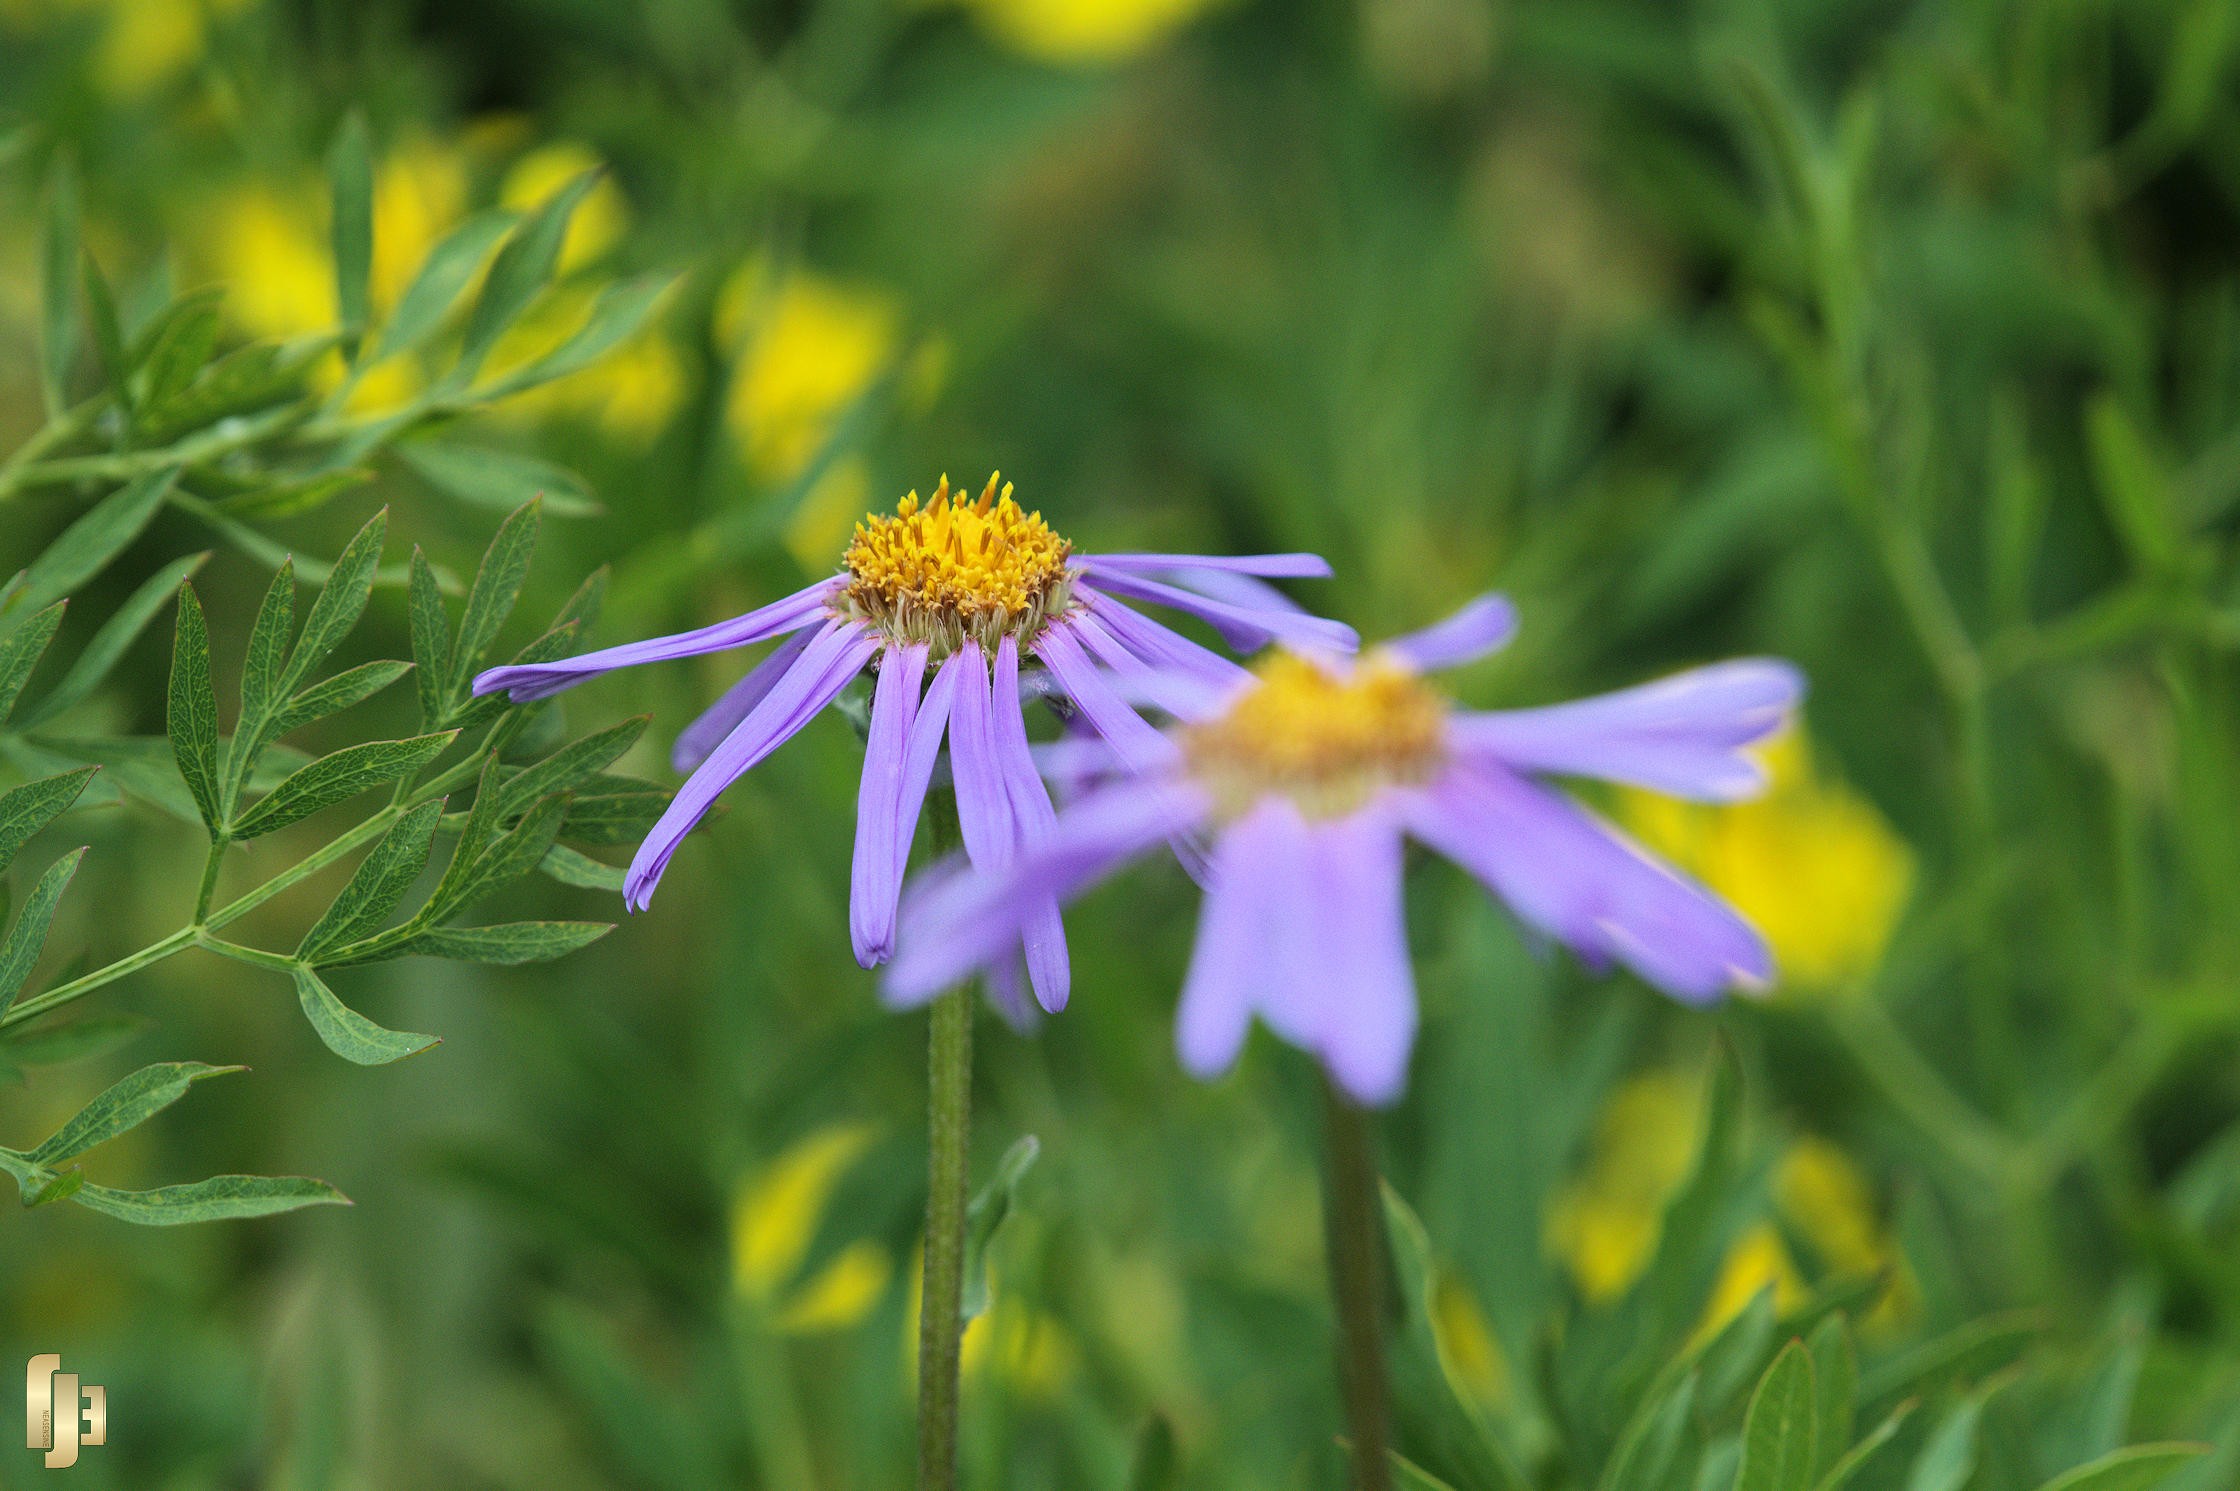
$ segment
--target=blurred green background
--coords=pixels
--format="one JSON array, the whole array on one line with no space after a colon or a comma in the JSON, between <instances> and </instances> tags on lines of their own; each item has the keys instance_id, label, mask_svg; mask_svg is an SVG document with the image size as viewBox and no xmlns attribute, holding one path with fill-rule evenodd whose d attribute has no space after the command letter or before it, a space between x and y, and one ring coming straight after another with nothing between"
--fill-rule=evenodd
<instances>
[{"instance_id":1,"label":"blurred green background","mask_svg":"<svg viewBox=\"0 0 2240 1491\"><path fill-rule=\"evenodd\" d=\"M594 565L614 567L600 645L741 612L831 568L854 518L938 477L1003 473L1082 549L1320 550L1339 574L1296 593L1372 636L1429 621L1490 586L1519 601L1521 641L1455 681L1471 704L1544 701L1739 652L1798 658L1815 689L1765 802L1717 811L1616 796L1601 804L1760 921L1785 971L1770 999L1702 1014L1542 952L1448 866L1422 866L1410 902L1426 1015L1410 1095L1381 1125L1390 1180L1421 1219L1433 1273L1407 1304L1451 1394L1540 1486L1597 1485L1648 1370L1762 1296L1779 1313L1845 1300L1870 1377L1940 1338L1973 1353L1927 1388L1873 1485L2018 1489L2136 1438L2214 1442L2187 1491L2240 1485L2240 551L2240 17L2228 0L647 0L647 4L0 0L0 446L38 428L39 204L57 159L76 161L91 247L128 310L222 283L229 342L334 324L323 156L353 107L375 142L374 303L390 307L434 242L477 208L535 206L587 165L608 167L569 231L560 288L508 335L498 365L534 358L619 274L678 273L653 322L603 362L445 431L508 457L463 483L403 456L317 512L267 525L281 546L330 555L369 512L462 574L520 495L552 496L525 611L549 615ZM408 960L349 976L351 1003L446 1044L398 1067L348 1068L317 1047L279 981L190 954L100 995L153 1021L126 1052L45 1070L0 1096L0 1122L26 1143L139 1061L250 1062L103 1155L95 1178L137 1185L231 1169L323 1175L357 1207L160 1233L55 1206L0 1227L0 1345L107 1384L113 1441L68 1473L95 1488L879 1488L909 1483L911 1293L922 1182L923 1018L886 1015L846 948L856 742L831 715L731 792L643 914L568 961L515 971ZM1170 863L1130 874L1074 914L1075 1001L1031 1040L981 1022L977 1177L1023 1133L1043 1147L993 1252L993 1306L967 1337L967 1472L978 1487L1339 1486L1310 1067L1263 1035L1220 1084L1182 1078L1168 1033L1196 896ZM197 833L133 803L73 813L49 838L94 845L49 956L109 958L173 927L201 865ZM668 782L667 742L743 665L734 655L616 675L566 697L575 729L653 714L629 769ZM223 541L197 580L230 667L270 566ZM0 570L13 571L101 491L17 493L0 516ZM110 730L160 733L167 648L144 640L102 697ZM86 596L93 616L210 534L169 513ZM1742 1078L1707 1200L1675 1215L1722 1065ZM1710 1261L1653 1332L1637 1313L1680 1218ZM615 896L537 881L507 893L506 914L619 918ZM406 657L403 596L383 589L351 657ZM418 390L409 357L355 388L373 412ZM247 925L298 926L324 902L307 895ZM0 1485L41 1484L35 1455L7 1451Z\"/></svg>"}]
</instances>

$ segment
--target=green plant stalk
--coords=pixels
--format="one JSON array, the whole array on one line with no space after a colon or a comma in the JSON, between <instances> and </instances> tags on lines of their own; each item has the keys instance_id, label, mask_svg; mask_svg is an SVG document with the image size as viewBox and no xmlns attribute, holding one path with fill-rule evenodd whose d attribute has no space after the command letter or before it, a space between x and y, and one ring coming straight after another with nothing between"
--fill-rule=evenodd
<instances>
[{"instance_id":1,"label":"green plant stalk","mask_svg":"<svg viewBox=\"0 0 2240 1491\"><path fill-rule=\"evenodd\" d=\"M930 1007L928 1059L928 1178L918 1356L920 1491L953 1491L958 1483L958 1427L961 1367L962 1301L970 1138L973 990L969 981L940 995ZM937 854L952 851L957 838L953 797L944 792L929 801L932 844Z\"/></svg>"},{"instance_id":2,"label":"green plant stalk","mask_svg":"<svg viewBox=\"0 0 2240 1491\"><path fill-rule=\"evenodd\" d=\"M1338 1376L1351 1439L1352 1485L1356 1491L1391 1491L1387 1389L1384 1354L1385 1282L1381 1196L1369 1116L1322 1075L1326 1162L1325 1232L1331 1293L1339 1329Z\"/></svg>"}]
</instances>

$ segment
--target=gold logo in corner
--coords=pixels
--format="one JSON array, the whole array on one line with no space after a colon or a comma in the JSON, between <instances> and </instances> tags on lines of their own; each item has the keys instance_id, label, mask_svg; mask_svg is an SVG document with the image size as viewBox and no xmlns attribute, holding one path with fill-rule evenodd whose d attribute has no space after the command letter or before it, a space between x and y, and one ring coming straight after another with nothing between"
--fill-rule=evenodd
<instances>
[{"instance_id":1,"label":"gold logo in corner","mask_svg":"<svg viewBox=\"0 0 2240 1491\"><path fill-rule=\"evenodd\" d=\"M49 1353L31 1356L27 1369L26 1447L45 1451L44 1464L49 1468L68 1468L77 1462L81 1446L99 1446L105 1444L107 1424L106 1391L101 1385L81 1384L77 1374L61 1372L60 1355Z\"/></svg>"}]
</instances>

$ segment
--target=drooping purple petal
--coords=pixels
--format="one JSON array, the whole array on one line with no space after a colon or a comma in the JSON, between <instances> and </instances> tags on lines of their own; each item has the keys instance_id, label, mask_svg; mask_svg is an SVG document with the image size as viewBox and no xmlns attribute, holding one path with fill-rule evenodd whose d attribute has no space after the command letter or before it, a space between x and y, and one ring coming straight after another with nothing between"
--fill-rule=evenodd
<instances>
[{"instance_id":1,"label":"drooping purple petal","mask_svg":"<svg viewBox=\"0 0 2240 1491\"><path fill-rule=\"evenodd\" d=\"M957 656L965 660L950 720L949 742L960 829L968 857L975 870L998 876L1015 862L1022 835L1014 792L998 739L988 661L976 642L967 641ZM1029 970L1038 999L1063 1001L1067 992L1062 978L1051 988L1043 984L1050 944L1050 922L1056 919L1055 903L1022 886L1022 910L1014 924L1030 955ZM1007 705L1016 697L1015 678L1005 696ZM1042 960L1032 958L1039 940ZM1056 944L1062 952L1062 926Z\"/></svg>"},{"instance_id":2,"label":"drooping purple petal","mask_svg":"<svg viewBox=\"0 0 2240 1491\"><path fill-rule=\"evenodd\" d=\"M1247 675L1230 664L1231 671L1217 676L1194 665L1185 667L1149 662L1125 645L1089 607L1076 607L1064 620L1077 640L1116 680L1115 691L1131 704L1139 699L1181 719L1201 719L1216 711Z\"/></svg>"},{"instance_id":3,"label":"drooping purple petal","mask_svg":"<svg viewBox=\"0 0 2240 1491\"><path fill-rule=\"evenodd\" d=\"M911 724L900 782L896 818L897 836L893 849L897 866L906 864L920 813L934 773L961 674L954 655L941 668L919 704Z\"/></svg>"},{"instance_id":4,"label":"drooping purple petal","mask_svg":"<svg viewBox=\"0 0 2240 1491\"><path fill-rule=\"evenodd\" d=\"M1054 823L1055 813L1032 756L1018 699L1019 662L1016 639L1007 633L1000 641L993 671L990 716L995 753L1010 801L1017 838L1015 853L1025 852L1048 837ZM1040 1006L1054 1014L1063 1008L1070 996L1070 966L1061 914L1056 898L1043 888L1028 886L1029 913L1021 936L1031 985Z\"/></svg>"},{"instance_id":5,"label":"drooping purple petal","mask_svg":"<svg viewBox=\"0 0 2240 1491\"><path fill-rule=\"evenodd\" d=\"M1461 715L1450 726L1454 746L1473 757L1491 759L1515 770L1595 777L1701 800L1732 801L1754 795L1765 787L1764 768L1743 750L1783 726L1803 692L1803 677L1791 664L1769 659L1742 659L1691 670L1650 684L1543 708Z\"/></svg>"},{"instance_id":6,"label":"drooping purple petal","mask_svg":"<svg viewBox=\"0 0 2240 1491\"><path fill-rule=\"evenodd\" d=\"M777 647L680 733L672 749L672 765L679 773L695 770L731 730L752 710L787 671L817 633L806 627L787 636Z\"/></svg>"},{"instance_id":7,"label":"drooping purple petal","mask_svg":"<svg viewBox=\"0 0 2240 1491\"><path fill-rule=\"evenodd\" d=\"M1197 594L1178 586L1132 574L1090 569L1098 592L1163 605L1199 617L1215 629L1232 647L1248 652L1275 640L1313 652L1350 654L1358 647L1358 633L1343 623L1295 611L1247 608Z\"/></svg>"},{"instance_id":8,"label":"drooping purple petal","mask_svg":"<svg viewBox=\"0 0 2240 1491\"><path fill-rule=\"evenodd\" d=\"M1731 987L1761 987L1771 979L1771 958L1760 935L1719 900L1655 860L1615 829L1559 794L1494 764L1457 763L1424 790L1396 795L1408 831L1479 877L1524 920L1561 940L1586 957L1622 961L1651 983L1684 1000L1706 1002Z\"/></svg>"},{"instance_id":9,"label":"drooping purple petal","mask_svg":"<svg viewBox=\"0 0 2240 1491\"><path fill-rule=\"evenodd\" d=\"M1098 592L1086 584L1077 584L1074 593L1079 604L1131 653L1156 670L1185 673L1205 685L1211 693L1223 695L1248 682L1251 676L1247 669L1141 614L1117 599Z\"/></svg>"},{"instance_id":10,"label":"drooping purple petal","mask_svg":"<svg viewBox=\"0 0 2240 1491\"><path fill-rule=\"evenodd\" d=\"M928 656L926 645L888 650L879 671L872 702L861 778L851 879L850 920L852 946L860 965L869 968L884 960L892 951L896 911L908 838L900 816L907 747Z\"/></svg>"},{"instance_id":11,"label":"drooping purple petal","mask_svg":"<svg viewBox=\"0 0 2240 1491\"><path fill-rule=\"evenodd\" d=\"M749 645L806 627L822 618L839 580L828 578L750 613L692 631L616 646L553 662L504 666L482 672L473 683L477 696L506 689L516 702L526 702L556 694L591 677L625 666L697 655Z\"/></svg>"},{"instance_id":12,"label":"drooping purple petal","mask_svg":"<svg viewBox=\"0 0 2240 1491\"><path fill-rule=\"evenodd\" d=\"M1435 671L1471 662L1503 647L1514 637L1518 625L1515 607L1504 595L1490 594L1475 599L1449 617L1426 628L1393 639L1382 645L1419 672Z\"/></svg>"},{"instance_id":13,"label":"drooping purple petal","mask_svg":"<svg viewBox=\"0 0 2240 1491\"><path fill-rule=\"evenodd\" d=\"M1402 881L1402 845L1398 825L1372 808L1313 827L1316 916L1321 939L1317 973L1327 984L1319 1053L1336 1083L1358 1102L1378 1107L1396 1101L1404 1087L1418 1017L1414 984L1406 942Z\"/></svg>"},{"instance_id":14,"label":"drooping purple petal","mask_svg":"<svg viewBox=\"0 0 2240 1491\"><path fill-rule=\"evenodd\" d=\"M685 783L638 850L626 878L625 899L629 909L643 910L676 848L724 789L801 728L838 695L880 646L876 635L858 623L836 619L827 622L786 674Z\"/></svg>"},{"instance_id":15,"label":"drooping purple petal","mask_svg":"<svg viewBox=\"0 0 2240 1491\"><path fill-rule=\"evenodd\" d=\"M903 899L897 953L881 985L890 1002L905 1006L923 1002L975 971L1010 955L1019 942L1032 888L1062 902L1073 898L1162 840L1204 821L1211 807L1202 794L1185 782L1129 780L1099 790L1059 814L1047 834L1005 870L992 874L951 859L914 877Z\"/></svg>"},{"instance_id":16,"label":"drooping purple petal","mask_svg":"<svg viewBox=\"0 0 2240 1491\"><path fill-rule=\"evenodd\" d=\"M1237 556L1168 554L1141 552L1082 555L1073 562L1078 569L1160 577L1188 571L1222 572L1272 578L1329 578L1333 572L1327 560L1313 553L1281 553Z\"/></svg>"},{"instance_id":17,"label":"drooping purple petal","mask_svg":"<svg viewBox=\"0 0 2240 1491\"><path fill-rule=\"evenodd\" d=\"M1222 831L1215 841L1196 938L1177 1011L1176 1038L1178 1057L1186 1071L1204 1080L1220 1075L1233 1064L1245 1040L1253 1010L1261 997L1271 955L1271 935L1280 920L1278 909L1293 889L1285 852L1294 848L1282 804L1268 803L1247 814Z\"/></svg>"},{"instance_id":18,"label":"drooping purple petal","mask_svg":"<svg viewBox=\"0 0 2240 1491\"><path fill-rule=\"evenodd\" d=\"M1094 661L1085 653L1073 627L1062 619L1045 627L1035 645L1036 652L1065 693L1131 771L1147 774L1164 770L1174 762L1178 753L1174 742L1147 723L1113 691Z\"/></svg>"}]
</instances>

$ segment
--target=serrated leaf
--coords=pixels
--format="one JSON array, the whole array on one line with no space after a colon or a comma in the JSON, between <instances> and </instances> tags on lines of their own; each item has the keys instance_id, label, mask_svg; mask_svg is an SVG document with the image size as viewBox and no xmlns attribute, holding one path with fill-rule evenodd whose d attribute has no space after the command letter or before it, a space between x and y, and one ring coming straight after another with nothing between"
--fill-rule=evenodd
<instances>
[{"instance_id":1,"label":"serrated leaf","mask_svg":"<svg viewBox=\"0 0 2240 1491\"><path fill-rule=\"evenodd\" d=\"M0 643L0 721L8 720L27 681L53 639L65 612L66 602L57 601L25 618Z\"/></svg>"},{"instance_id":2,"label":"serrated leaf","mask_svg":"<svg viewBox=\"0 0 2240 1491\"><path fill-rule=\"evenodd\" d=\"M412 1055L439 1043L437 1037L386 1029L345 1006L317 974L308 967L297 966L294 975L302 1008L323 1042L337 1054L359 1065L381 1065Z\"/></svg>"},{"instance_id":3,"label":"serrated leaf","mask_svg":"<svg viewBox=\"0 0 2240 1491\"><path fill-rule=\"evenodd\" d=\"M552 846L566 814L567 801L557 796L543 799L529 811L513 829L496 837L455 882L449 873L429 904L441 907L431 921L465 907L534 870Z\"/></svg>"},{"instance_id":4,"label":"serrated leaf","mask_svg":"<svg viewBox=\"0 0 2240 1491\"><path fill-rule=\"evenodd\" d=\"M288 692L300 687L309 675L354 628L367 605L385 537L387 513L385 506L368 519L340 553L306 619L279 685Z\"/></svg>"},{"instance_id":5,"label":"serrated leaf","mask_svg":"<svg viewBox=\"0 0 2240 1491\"><path fill-rule=\"evenodd\" d=\"M497 340L553 278L572 214L601 175L596 169L582 173L529 215L499 249L469 317L455 378L471 379Z\"/></svg>"},{"instance_id":6,"label":"serrated leaf","mask_svg":"<svg viewBox=\"0 0 2240 1491\"><path fill-rule=\"evenodd\" d=\"M1734 1491L1811 1491L1817 1458L1815 1374L1811 1355L1801 1342L1793 1341L1777 1357L1754 1391L1744 1422L1741 1458Z\"/></svg>"},{"instance_id":7,"label":"serrated leaf","mask_svg":"<svg viewBox=\"0 0 2240 1491\"><path fill-rule=\"evenodd\" d=\"M2165 1442L2128 1446L2065 1472L2045 1484L2040 1491L2148 1491L2164 1478L2208 1452L2211 1446L2195 1443Z\"/></svg>"},{"instance_id":8,"label":"serrated leaf","mask_svg":"<svg viewBox=\"0 0 2240 1491\"><path fill-rule=\"evenodd\" d=\"M284 706L274 718L270 733L277 738L312 722L351 707L387 687L412 669L411 663L392 660L377 660L353 667L299 693Z\"/></svg>"},{"instance_id":9,"label":"serrated leaf","mask_svg":"<svg viewBox=\"0 0 2240 1491\"><path fill-rule=\"evenodd\" d=\"M90 1017L28 1030L14 1028L0 1035L0 1048L10 1060L29 1065L59 1064L107 1052L146 1031L153 1023L145 1017L132 1015L109 1015Z\"/></svg>"},{"instance_id":10,"label":"serrated leaf","mask_svg":"<svg viewBox=\"0 0 2240 1491\"><path fill-rule=\"evenodd\" d=\"M312 1178L224 1175L197 1182L141 1191L119 1190L87 1184L72 1199L81 1205L112 1218L139 1225L177 1225L265 1216L320 1204L350 1204L348 1198L329 1184Z\"/></svg>"},{"instance_id":11,"label":"serrated leaf","mask_svg":"<svg viewBox=\"0 0 2240 1491\"><path fill-rule=\"evenodd\" d=\"M456 737L456 732L446 731L394 740L368 742L338 750L292 773L230 826L233 837L247 839L271 832L372 788L416 771L439 754Z\"/></svg>"},{"instance_id":12,"label":"serrated leaf","mask_svg":"<svg viewBox=\"0 0 2240 1491\"><path fill-rule=\"evenodd\" d=\"M605 286L581 326L553 350L495 380L485 391L492 398L504 397L576 373L635 335L646 325L663 296L678 281L675 275L654 273Z\"/></svg>"},{"instance_id":13,"label":"serrated leaf","mask_svg":"<svg viewBox=\"0 0 2240 1491\"><path fill-rule=\"evenodd\" d=\"M358 866L349 882L304 936L295 956L315 964L326 949L369 936L376 931L425 869L443 805L439 800L423 803L405 813Z\"/></svg>"},{"instance_id":14,"label":"serrated leaf","mask_svg":"<svg viewBox=\"0 0 2240 1491\"><path fill-rule=\"evenodd\" d=\"M176 466L141 475L91 509L63 532L26 570L13 604L20 609L39 608L68 596L101 571L144 531L169 494L179 474Z\"/></svg>"},{"instance_id":15,"label":"serrated leaf","mask_svg":"<svg viewBox=\"0 0 2240 1491\"><path fill-rule=\"evenodd\" d=\"M613 929L610 923L574 921L526 921L471 928L437 928L422 932L400 947L401 952L489 965L512 966L554 960L574 952L600 939Z\"/></svg>"},{"instance_id":16,"label":"serrated leaf","mask_svg":"<svg viewBox=\"0 0 2240 1491\"><path fill-rule=\"evenodd\" d=\"M74 803L98 768L87 766L23 784L0 795L0 870L5 870L27 841Z\"/></svg>"},{"instance_id":17,"label":"serrated leaf","mask_svg":"<svg viewBox=\"0 0 2240 1491\"><path fill-rule=\"evenodd\" d=\"M462 694L482 655L513 611L528 571L540 520L540 504L533 500L514 510L499 526L481 561L467 597L447 680L448 698Z\"/></svg>"},{"instance_id":18,"label":"serrated leaf","mask_svg":"<svg viewBox=\"0 0 2240 1491\"><path fill-rule=\"evenodd\" d=\"M1008 1148L991 1180L968 1205L960 1314L961 1321L968 1322L986 1311L989 1303L987 1264L988 1251L997 1232L1014 1204L1018 1185L1039 1155L1039 1140L1032 1134L1021 1137Z\"/></svg>"},{"instance_id":19,"label":"serrated leaf","mask_svg":"<svg viewBox=\"0 0 2240 1491\"><path fill-rule=\"evenodd\" d=\"M419 440L397 447L397 454L416 474L440 491L474 506L510 511L524 503L542 497L550 511L561 516L587 516L602 511L578 475L552 463L519 453L433 440Z\"/></svg>"},{"instance_id":20,"label":"serrated leaf","mask_svg":"<svg viewBox=\"0 0 2240 1491\"><path fill-rule=\"evenodd\" d=\"M384 358L415 348L438 328L497 243L518 219L512 212L492 209L467 218L431 250L385 325L376 356Z\"/></svg>"},{"instance_id":21,"label":"serrated leaf","mask_svg":"<svg viewBox=\"0 0 2240 1491\"><path fill-rule=\"evenodd\" d=\"M218 781L219 739L207 628L202 610L191 583L182 582L179 588L174 649L168 696L167 736L181 776L205 825L215 832L220 824Z\"/></svg>"},{"instance_id":22,"label":"serrated leaf","mask_svg":"<svg viewBox=\"0 0 2240 1491\"><path fill-rule=\"evenodd\" d=\"M346 355L354 361L358 342L368 323L370 274L374 239L373 165L364 115L353 110L345 121L329 154L328 171L332 197L331 236L335 266L337 302Z\"/></svg>"},{"instance_id":23,"label":"serrated leaf","mask_svg":"<svg viewBox=\"0 0 2240 1491\"><path fill-rule=\"evenodd\" d=\"M555 844L540 862L539 871L562 884L581 888L619 893L625 887L626 871L621 867L604 864L562 844Z\"/></svg>"},{"instance_id":24,"label":"serrated leaf","mask_svg":"<svg viewBox=\"0 0 2240 1491\"><path fill-rule=\"evenodd\" d=\"M641 840L668 806L672 795L666 788L631 778L601 775L574 790L563 832L571 841L594 845L611 845Z\"/></svg>"},{"instance_id":25,"label":"serrated leaf","mask_svg":"<svg viewBox=\"0 0 2240 1491\"><path fill-rule=\"evenodd\" d=\"M579 631L587 630L595 624L600 613L612 573L610 565L600 565L589 574L555 616L548 630L548 635L563 633L572 627Z\"/></svg>"},{"instance_id":26,"label":"serrated leaf","mask_svg":"<svg viewBox=\"0 0 2240 1491\"><path fill-rule=\"evenodd\" d=\"M181 1098L196 1081L246 1069L239 1066L216 1067L196 1062L175 1062L147 1066L124 1077L96 1097L28 1155L32 1163L51 1168L140 1125Z\"/></svg>"},{"instance_id":27,"label":"serrated leaf","mask_svg":"<svg viewBox=\"0 0 2240 1491\"><path fill-rule=\"evenodd\" d=\"M500 817L511 817L548 793L574 787L604 770L638 741L650 721L650 716L637 716L573 742L507 779L500 790Z\"/></svg>"},{"instance_id":28,"label":"serrated leaf","mask_svg":"<svg viewBox=\"0 0 2240 1491\"><path fill-rule=\"evenodd\" d=\"M0 1011L11 1005L38 963L59 903L86 850L81 846L55 861L39 878L4 940L0 940Z\"/></svg>"},{"instance_id":29,"label":"serrated leaf","mask_svg":"<svg viewBox=\"0 0 2240 1491\"><path fill-rule=\"evenodd\" d=\"M274 703L294 624L295 580L292 559L279 567L266 591L253 624L244 663L239 702L241 715L236 737L253 730L259 732Z\"/></svg>"},{"instance_id":30,"label":"serrated leaf","mask_svg":"<svg viewBox=\"0 0 2240 1491\"><path fill-rule=\"evenodd\" d=\"M78 276L81 261L79 196L75 169L66 156L57 159L49 186L42 260L41 389L48 415L59 415L67 405L69 375L76 347Z\"/></svg>"},{"instance_id":31,"label":"serrated leaf","mask_svg":"<svg viewBox=\"0 0 2240 1491\"><path fill-rule=\"evenodd\" d=\"M103 623L59 683L26 712L22 724L26 729L51 719L91 696L180 585L198 570L209 556L205 551L175 560L141 584L124 604ZM0 681L5 679L5 664L0 662ZM0 707L0 719L6 718L7 710Z\"/></svg>"},{"instance_id":32,"label":"serrated leaf","mask_svg":"<svg viewBox=\"0 0 2240 1491\"><path fill-rule=\"evenodd\" d=\"M422 550L415 544L410 561L408 585L408 607L415 676L424 730L444 723L448 711L451 638L438 584Z\"/></svg>"}]
</instances>

